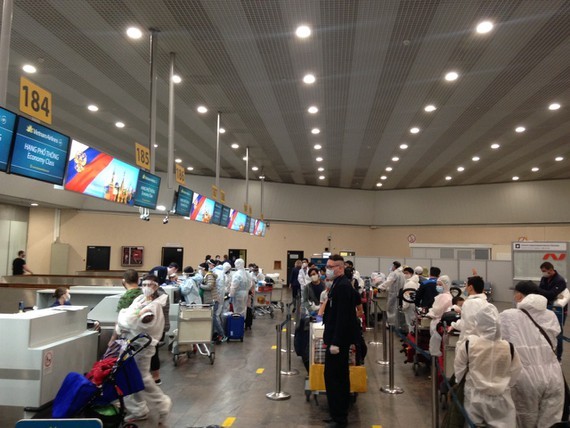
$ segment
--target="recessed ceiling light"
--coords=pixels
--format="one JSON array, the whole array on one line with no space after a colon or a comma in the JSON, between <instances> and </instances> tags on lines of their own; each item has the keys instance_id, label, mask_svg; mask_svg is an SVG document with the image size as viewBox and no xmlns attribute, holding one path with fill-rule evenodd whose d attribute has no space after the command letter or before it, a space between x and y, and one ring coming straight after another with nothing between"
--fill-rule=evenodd
<instances>
[{"instance_id":1,"label":"recessed ceiling light","mask_svg":"<svg viewBox=\"0 0 570 428\"><path fill-rule=\"evenodd\" d=\"M518 134L519 133L525 132L526 128L522 126L517 126L519 127L515 128L515 130Z\"/></svg>"},{"instance_id":2,"label":"recessed ceiling light","mask_svg":"<svg viewBox=\"0 0 570 428\"><path fill-rule=\"evenodd\" d=\"M97 105L92 104L87 106L88 110L93 112L97 112L99 109Z\"/></svg>"},{"instance_id":3,"label":"recessed ceiling light","mask_svg":"<svg viewBox=\"0 0 570 428\"><path fill-rule=\"evenodd\" d=\"M388 177L384 175L379 178L382 180L386 180L387 178Z\"/></svg>"},{"instance_id":4,"label":"recessed ceiling light","mask_svg":"<svg viewBox=\"0 0 570 428\"><path fill-rule=\"evenodd\" d=\"M29 73L31 74L36 73L37 70L35 66L28 64L24 64L26 65L23 65L22 69L24 72Z\"/></svg>"},{"instance_id":5,"label":"recessed ceiling light","mask_svg":"<svg viewBox=\"0 0 570 428\"><path fill-rule=\"evenodd\" d=\"M220 134L224 134L226 132L225 128L220 128L219 130Z\"/></svg>"},{"instance_id":6,"label":"recessed ceiling light","mask_svg":"<svg viewBox=\"0 0 570 428\"><path fill-rule=\"evenodd\" d=\"M257 171L260 169L256 166L254 166L250 169L252 169L252 171Z\"/></svg>"},{"instance_id":7,"label":"recessed ceiling light","mask_svg":"<svg viewBox=\"0 0 570 428\"><path fill-rule=\"evenodd\" d=\"M453 71L449 72L445 75L445 80L448 81L454 81L458 79L459 75L457 72Z\"/></svg>"},{"instance_id":8,"label":"recessed ceiling light","mask_svg":"<svg viewBox=\"0 0 570 428\"><path fill-rule=\"evenodd\" d=\"M314 147L315 150L319 150L323 147L319 144L315 144Z\"/></svg>"},{"instance_id":9,"label":"recessed ceiling light","mask_svg":"<svg viewBox=\"0 0 570 428\"><path fill-rule=\"evenodd\" d=\"M500 148L500 144L496 143L493 143L490 147L495 150L499 148Z\"/></svg>"},{"instance_id":10,"label":"recessed ceiling light","mask_svg":"<svg viewBox=\"0 0 570 428\"><path fill-rule=\"evenodd\" d=\"M39 206L39 204L37 203L31 203L30 206L35 207Z\"/></svg>"},{"instance_id":11,"label":"recessed ceiling light","mask_svg":"<svg viewBox=\"0 0 570 428\"><path fill-rule=\"evenodd\" d=\"M158 148L160 146L158 144L154 144L154 148Z\"/></svg>"},{"instance_id":12,"label":"recessed ceiling light","mask_svg":"<svg viewBox=\"0 0 570 428\"><path fill-rule=\"evenodd\" d=\"M448 181L452 180L452 177L451 176L447 176L446 175L445 180Z\"/></svg>"},{"instance_id":13,"label":"recessed ceiling light","mask_svg":"<svg viewBox=\"0 0 570 428\"><path fill-rule=\"evenodd\" d=\"M306 38L310 36L311 34L311 28L305 25L298 26L295 32L296 36L300 38Z\"/></svg>"},{"instance_id":14,"label":"recessed ceiling light","mask_svg":"<svg viewBox=\"0 0 570 428\"><path fill-rule=\"evenodd\" d=\"M127 36L132 39L138 39L142 37L142 32L139 28L135 27L129 27L126 31Z\"/></svg>"},{"instance_id":15,"label":"recessed ceiling light","mask_svg":"<svg viewBox=\"0 0 570 428\"><path fill-rule=\"evenodd\" d=\"M238 149L240 147L238 143L233 143L232 145L231 143L231 148L234 149Z\"/></svg>"},{"instance_id":16,"label":"recessed ceiling light","mask_svg":"<svg viewBox=\"0 0 570 428\"><path fill-rule=\"evenodd\" d=\"M318 180L324 180L325 178L325 176L324 175L320 175L318 178L320 179Z\"/></svg>"},{"instance_id":17,"label":"recessed ceiling light","mask_svg":"<svg viewBox=\"0 0 570 428\"><path fill-rule=\"evenodd\" d=\"M189 171L193 171L194 169L194 167L190 166L189 165L186 169Z\"/></svg>"},{"instance_id":18,"label":"recessed ceiling light","mask_svg":"<svg viewBox=\"0 0 570 428\"><path fill-rule=\"evenodd\" d=\"M394 162L398 162L399 161L399 157L395 156L390 159Z\"/></svg>"},{"instance_id":19,"label":"recessed ceiling light","mask_svg":"<svg viewBox=\"0 0 570 428\"><path fill-rule=\"evenodd\" d=\"M180 163L182 163L182 159L178 158L177 159L176 157L175 162L179 164Z\"/></svg>"},{"instance_id":20,"label":"recessed ceiling light","mask_svg":"<svg viewBox=\"0 0 570 428\"><path fill-rule=\"evenodd\" d=\"M247 155L246 157L245 155L242 159L243 161L247 161L248 159Z\"/></svg>"},{"instance_id":21,"label":"recessed ceiling light","mask_svg":"<svg viewBox=\"0 0 570 428\"><path fill-rule=\"evenodd\" d=\"M465 169L464 167L460 166L457 168L458 173L459 172L463 172Z\"/></svg>"},{"instance_id":22,"label":"recessed ceiling light","mask_svg":"<svg viewBox=\"0 0 570 428\"><path fill-rule=\"evenodd\" d=\"M565 159L561 156L559 156L555 158L555 161L559 162L564 160Z\"/></svg>"},{"instance_id":23,"label":"recessed ceiling light","mask_svg":"<svg viewBox=\"0 0 570 428\"><path fill-rule=\"evenodd\" d=\"M492 22L490 21L483 21L479 23L476 28L476 32L480 34L484 34L488 33L492 30L494 26Z\"/></svg>"},{"instance_id":24,"label":"recessed ceiling light","mask_svg":"<svg viewBox=\"0 0 570 428\"><path fill-rule=\"evenodd\" d=\"M384 169L388 172L390 172L394 169L393 168L388 166L389 167L387 167Z\"/></svg>"},{"instance_id":25,"label":"recessed ceiling light","mask_svg":"<svg viewBox=\"0 0 570 428\"><path fill-rule=\"evenodd\" d=\"M317 128L313 128L311 131L312 134L316 135L320 133L320 129Z\"/></svg>"},{"instance_id":26,"label":"recessed ceiling light","mask_svg":"<svg viewBox=\"0 0 570 428\"><path fill-rule=\"evenodd\" d=\"M415 134L419 133L420 131L421 130L417 127L413 127L410 129L410 133Z\"/></svg>"},{"instance_id":27,"label":"recessed ceiling light","mask_svg":"<svg viewBox=\"0 0 570 428\"><path fill-rule=\"evenodd\" d=\"M480 157L478 156L473 156L472 159L472 161L476 162L480 160Z\"/></svg>"},{"instance_id":28,"label":"recessed ceiling light","mask_svg":"<svg viewBox=\"0 0 570 428\"><path fill-rule=\"evenodd\" d=\"M308 112L311 114L315 114L319 111L317 107L315 106L311 106L308 108Z\"/></svg>"},{"instance_id":29,"label":"recessed ceiling light","mask_svg":"<svg viewBox=\"0 0 570 428\"><path fill-rule=\"evenodd\" d=\"M382 187L383 183L378 182L377 184L376 182L376 187Z\"/></svg>"},{"instance_id":30,"label":"recessed ceiling light","mask_svg":"<svg viewBox=\"0 0 570 428\"><path fill-rule=\"evenodd\" d=\"M206 107L202 105L201 105L197 107L197 111L202 114L208 112L208 111L207 107Z\"/></svg>"},{"instance_id":31,"label":"recessed ceiling light","mask_svg":"<svg viewBox=\"0 0 570 428\"><path fill-rule=\"evenodd\" d=\"M437 108L436 106L432 105L428 105L424 107L424 111L428 112L432 112L436 110Z\"/></svg>"},{"instance_id":32,"label":"recessed ceiling light","mask_svg":"<svg viewBox=\"0 0 570 428\"><path fill-rule=\"evenodd\" d=\"M316 170L318 170L318 172L322 172L326 169L324 167L320 167Z\"/></svg>"},{"instance_id":33,"label":"recessed ceiling light","mask_svg":"<svg viewBox=\"0 0 570 428\"><path fill-rule=\"evenodd\" d=\"M408 145L404 143L399 146L401 148L399 149L406 150L408 147Z\"/></svg>"},{"instance_id":34,"label":"recessed ceiling light","mask_svg":"<svg viewBox=\"0 0 570 428\"><path fill-rule=\"evenodd\" d=\"M561 105L558 103L553 103L551 104L550 104L548 108L550 109L548 110L556 110L560 109Z\"/></svg>"},{"instance_id":35,"label":"recessed ceiling light","mask_svg":"<svg viewBox=\"0 0 570 428\"><path fill-rule=\"evenodd\" d=\"M260 175L258 178L261 180L264 180L266 177L264 175Z\"/></svg>"},{"instance_id":36,"label":"recessed ceiling light","mask_svg":"<svg viewBox=\"0 0 570 428\"><path fill-rule=\"evenodd\" d=\"M173 83L177 84L180 83L181 83L182 79L179 75L173 75L172 79Z\"/></svg>"},{"instance_id":37,"label":"recessed ceiling light","mask_svg":"<svg viewBox=\"0 0 570 428\"><path fill-rule=\"evenodd\" d=\"M318 162L322 162L323 160L323 158L321 157L317 157L316 160Z\"/></svg>"},{"instance_id":38,"label":"recessed ceiling light","mask_svg":"<svg viewBox=\"0 0 570 428\"><path fill-rule=\"evenodd\" d=\"M115 126L119 128L124 128L125 126L126 125L122 122L119 121L115 123Z\"/></svg>"},{"instance_id":39,"label":"recessed ceiling light","mask_svg":"<svg viewBox=\"0 0 570 428\"><path fill-rule=\"evenodd\" d=\"M316 77L312 74L308 74L303 77L303 82L307 84L312 84L316 81Z\"/></svg>"},{"instance_id":40,"label":"recessed ceiling light","mask_svg":"<svg viewBox=\"0 0 570 428\"><path fill-rule=\"evenodd\" d=\"M538 172L539 170L539 168L538 167L535 167L531 168L531 171L534 172Z\"/></svg>"},{"instance_id":41,"label":"recessed ceiling light","mask_svg":"<svg viewBox=\"0 0 570 428\"><path fill-rule=\"evenodd\" d=\"M156 210L161 211L165 211L166 209L167 208L163 205L158 205L156 208Z\"/></svg>"},{"instance_id":42,"label":"recessed ceiling light","mask_svg":"<svg viewBox=\"0 0 570 428\"><path fill-rule=\"evenodd\" d=\"M519 179L519 177L517 176L513 176L512 179L514 181L518 181Z\"/></svg>"}]
</instances>

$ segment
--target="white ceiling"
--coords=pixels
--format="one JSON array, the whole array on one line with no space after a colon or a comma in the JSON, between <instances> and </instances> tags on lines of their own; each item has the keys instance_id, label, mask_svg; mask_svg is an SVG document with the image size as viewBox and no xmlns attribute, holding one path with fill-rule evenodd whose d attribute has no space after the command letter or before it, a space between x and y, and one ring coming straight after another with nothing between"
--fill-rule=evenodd
<instances>
[{"instance_id":1,"label":"white ceiling","mask_svg":"<svg viewBox=\"0 0 570 428\"><path fill-rule=\"evenodd\" d=\"M149 144L149 28L158 28L156 61L158 75L157 170L167 170L169 52L176 52L176 72L184 80L176 86L175 150L183 165L196 168L190 174L215 175L216 111L222 111L221 176L243 179L245 146L250 148L250 166L259 166L268 181L374 190L381 175L386 175L382 189L395 189L506 182L516 175L525 180L570 178L570 1L477 0L194 0L15 0L13 20L7 107L17 111L21 65L31 63L39 69L30 79L53 93L53 127L134 165L134 142ZM475 25L486 18L496 23L491 34L476 35ZM146 31L138 42L125 37L125 29L133 24ZM293 32L303 22L314 30L310 38L300 40ZM456 82L446 82L442 77L453 69L461 75ZM313 72L318 80L309 86L302 83L304 73ZM195 108L203 103L210 112L200 116ZM317 166L324 166L326 179L318 180ZM92 102L101 108L96 114L86 110ZM422 109L429 103L438 106L431 114ZM311 104L319 107L317 115L306 113ZM557 111L547 109L553 101L563 106ZM127 125L121 130L113 125L119 119ZM523 134L513 131L519 125L527 127ZM408 132L413 125L420 128L418 135ZM495 141L502 146L496 151L489 147ZM310 133L313 127L321 128L319 136ZM241 145L237 151L229 147L234 141ZM316 142L324 147L319 151L312 149ZM256 178L261 172L250 172L250 178ZM409 148L401 151L400 144L407 143Z\"/></svg>"}]
</instances>

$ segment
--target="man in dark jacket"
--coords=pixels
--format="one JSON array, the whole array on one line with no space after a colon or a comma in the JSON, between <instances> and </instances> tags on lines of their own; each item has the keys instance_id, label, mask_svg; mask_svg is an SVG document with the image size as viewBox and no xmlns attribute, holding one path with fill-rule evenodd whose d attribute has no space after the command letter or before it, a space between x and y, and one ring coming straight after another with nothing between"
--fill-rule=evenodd
<instances>
[{"instance_id":1,"label":"man in dark jacket","mask_svg":"<svg viewBox=\"0 0 570 428\"><path fill-rule=\"evenodd\" d=\"M335 254L330 257L326 265L326 271L327 279L333 280L328 296L323 317L324 329L323 340L326 346L324 376L328 404L331 417L328 427L347 427L348 408L350 395L349 358L349 346L355 342L356 320L354 292L350 281L344 274L344 259L339 255Z\"/></svg>"},{"instance_id":2,"label":"man in dark jacket","mask_svg":"<svg viewBox=\"0 0 570 428\"><path fill-rule=\"evenodd\" d=\"M543 262L540 266L542 274L538 292L542 295L547 298L549 307L552 306L558 295L564 291L567 287L566 281L555 269L551 262ZM561 360L563 348L563 334L562 331L557 340L557 356L559 360ZM563 332L563 328L567 315L568 304L563 309L563 314L561 322L561 329ZM560 320L560 313L557 314Z\"/></svg>"},{"instance_id":3,"label":"man in dark jacket","mask_svg":"<svg viewBox=\"0 0 570 428\"><path fill-rule=\"evenodd\" d=\"M439 278L441 271L438 267L430 267L430 278L420 284L415 297L415 303L416 307L430 309L432 306L436 296L439 294L437 290L437 279Z\"/></svg>"}]
</instances>

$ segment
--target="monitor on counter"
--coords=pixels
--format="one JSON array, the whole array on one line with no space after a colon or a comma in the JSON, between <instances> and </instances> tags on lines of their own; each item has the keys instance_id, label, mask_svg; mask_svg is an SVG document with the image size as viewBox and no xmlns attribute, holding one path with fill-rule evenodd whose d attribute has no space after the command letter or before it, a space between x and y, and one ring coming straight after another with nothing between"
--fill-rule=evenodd
<instances>
[{"instance_id":1,"label":"monitor on counter","mask_svg":"<svg viewBox=\"0 0 570 428\"><path fill-rule=\"evenodd\" d=\"M58 185L62 185L64 178L70 143L70 138L65 135L23 117L19 116L13 142L8 171L13 174Z\"/></svg>"},{"instance_id":2,"label":"monitor on counter","mask_svg":"<svg viewBox=\"0 0 570 428\"><path fill-rule=\"evenodd\" d=\"M181 185L179 185L175 207L175 214L186 217L190 217L190 212L192 204L193 195L193 191Z\"/></svg>"},{"instance_id":3,"label":"monitor on counter","mask_svg":"<svg viewBox=\"0 0 570 428\"><path fill-rule=\"evenodd\" d=\"M16 124L17 115L10 111L0 107L0 171L7 171L9 155L12 147L12 142Z\"/></svg>"},{"instance_id":4,"label":"monitor on counter","mask_svg":"<svg viewBox=\"0 0 570 428\"><path fill-rule=\"evenodd\" d=\"M139 173L139 169L94 148L73 140L71 147L64 189L122 204L133 205Z\"/></svg>"}]
</instances>

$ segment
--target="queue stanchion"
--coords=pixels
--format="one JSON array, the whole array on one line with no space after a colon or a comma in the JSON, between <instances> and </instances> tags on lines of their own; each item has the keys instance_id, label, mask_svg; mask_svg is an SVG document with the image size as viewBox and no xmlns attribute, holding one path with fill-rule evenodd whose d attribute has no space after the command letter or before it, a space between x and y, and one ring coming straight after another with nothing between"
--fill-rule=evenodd
<instances>
[{"instance_id":1,"label":"queue stanchion","mask_svg":"<svg viewBox=\"0 0 570 428\"><path fill-rule=\"evenodd\" d=\"M388 347L389 345L387 337L387 328L386 321L387 315L386 311L382 311L382 319L381 323L382 337L383 349L382 356L382 360L377 360L377 364L384 366L389 365L390 361L388 359Z\"/></svg>"},{"instance_id":2,"label":"queue stanchion","mask_svg":"<svg viewBox=\"0 0 570 428\"><path fill-rule=\"evenodd\" d=\"M374 327L372 327L372 323L370 321L373 315L372 314L372 310L374 294L372 289L371 288L367 291L367 295L366 306L367 310L366 317L367 315L366 331L370 331L374 329L375 329L377 320L375 318L374 323Z\"/></svg>"},{"instance_id":3,"label":"queue stanchion","mask_svg":"<svg viewBox=\"0 0 570 428\"><path fill-rule=\"evenodd\" d=\"M291 321L287 324L286 329L286 331L289 335L294 337L294 330L292 327L293 324L297 324L296 322L292 321L292 316L290 306L295 302L290 302L292 303L287 304L287 308L286 317ZM291 344L290 340L286 340L286 345L287 349L283 348L281 348L281 352L284 353L291 352Z\"/></svg>"},{"instance_id":4,"label":"queue stanchion","mask_svg":"<svg viewBox=\"0 0 570 428\"><path fill-rule=\"evenodd\" d=\"M432 390L432 428L439 428L439 398L438 381L437 358L439 358L435 356L431 356L431 368Z\"/></svg>"},{"instance_id":5,"label":"queue stanchion","mask_svg":"<svg viewBox=\"0 0 570 428\"><path fill-rule=\"evenodd\" d=\"M299 374L299 371L291 368L292 351L291 348L291 334L289 334L289 330L290 332L292 323L290 314L288 314L286 318L287 327L286 338L286 342L287 364L287 370L283 371L281 369L280 374L287 376L291 376Z\"/></svg>"},{"instance_id":6,"label":"queue stanchion","mask_svg":"<svg viewBox=\"0 0 570 428\"><path fill-rule=\"evenodd\" d=\"M374 321L373 334L373 340L368 342L368 344L373 345L378 345L382 344L382 342L378 342L377 336L378 324L378 304L376 300L373 300L374 313L373 316Z\"/></svg>"},{"instance_id":7,"label":"queue stanchion","mask_svg":"<svg viewBox=\"0 0 570 428\"><path fill-rule=\"evenodd\" d=\"M404 392L403 389L394 385L394 326L390 324L389 345L389 349L390 353L389 358L389 385L384 386L380 388L380 391L389 394L401 394Z\"/></svg>"},{"instance_id":8,"label":"queue stanchion","mask_svg":"<svg viewBox=\"0 0 570 428\"><path fill-rule=\"evenodd\" d=\"M278 401L289 399L291 396L290 394L281 390L281 354L278 350L281 348L282 336L282 329L287 324L287 320L282 323L276 325L277 335L276 360L276 386L275 391L266 394L266 397L271 400Z\"/></svg>"}]
</instances>

